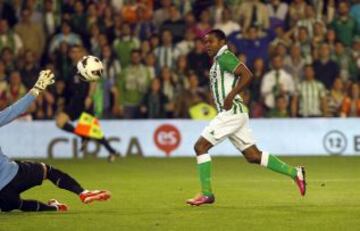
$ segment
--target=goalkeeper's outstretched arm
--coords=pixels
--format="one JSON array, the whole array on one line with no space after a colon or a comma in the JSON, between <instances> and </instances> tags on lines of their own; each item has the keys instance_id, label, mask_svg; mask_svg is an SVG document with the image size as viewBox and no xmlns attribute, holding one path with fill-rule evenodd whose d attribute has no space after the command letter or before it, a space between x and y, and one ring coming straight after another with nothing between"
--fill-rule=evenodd
<instances>
[{"instance_id":1,"label":"goalkeeper's outstretched arm","mask_svg":"<svg viewBox=\"0 0 360 231\"><path fill-rule=\"evenodd\" d=\"M9 123L27 110L28 108L42 91L45 90L48 85L50 85L54 83L54 76L53 74L50 70L40 71L39 77L33 88L23 97L12 105L9 106L0 112L0 127L1 127Z\"/></svg>"}]
</instances>

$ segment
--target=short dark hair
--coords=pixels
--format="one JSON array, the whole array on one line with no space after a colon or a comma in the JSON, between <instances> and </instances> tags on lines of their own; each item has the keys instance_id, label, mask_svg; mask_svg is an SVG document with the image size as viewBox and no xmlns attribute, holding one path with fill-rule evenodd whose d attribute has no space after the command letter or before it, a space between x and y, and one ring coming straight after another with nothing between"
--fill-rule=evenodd
<instances>
[{"instance_id":1,"label":"short dark hair","mask_svg":"<svg viewBox=\"0 0 360 231\"><path fill-rule=\"evenodd\" d=\"M210 30L207 34L211 34L215 36L216 38L220 40L224 40L226 43L227 38L226 40L226 36L225 34L222 30L216 29L212 29L214 30Z\"/></svg>"}]
</instances>

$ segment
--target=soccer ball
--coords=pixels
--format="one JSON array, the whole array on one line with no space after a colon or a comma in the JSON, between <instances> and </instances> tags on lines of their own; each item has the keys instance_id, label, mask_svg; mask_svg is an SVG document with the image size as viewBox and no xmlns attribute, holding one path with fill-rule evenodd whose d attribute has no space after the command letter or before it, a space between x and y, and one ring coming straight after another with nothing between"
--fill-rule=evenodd
<instances>
[{"instance_id":1,"label":"soccer ball","mask_svg":"<svg viewBox=\"0 0 360 231\"><path fill-rule=\"evenodd\" d=\"M89 82L98 81L102 76L104 68L102 63L100 59L94 56L87 55L89 56L84 56L77 64L77 70L81 80Z\"/></svg>"}]
</instances>

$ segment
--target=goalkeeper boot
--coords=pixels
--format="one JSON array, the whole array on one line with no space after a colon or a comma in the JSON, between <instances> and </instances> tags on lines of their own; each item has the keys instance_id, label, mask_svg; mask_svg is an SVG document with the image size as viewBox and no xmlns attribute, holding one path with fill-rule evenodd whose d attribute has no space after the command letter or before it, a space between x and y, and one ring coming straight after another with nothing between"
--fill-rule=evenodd
<instances>
[{"instance_id":1,"label":"goalkeeper boot","mask_svg":"<svg viewBox=\"0 0 360 231\"><path fill-rule=\"evenodd\" d=\"M214 195L207 196L205 195L200 194L194 197L195 198L189 199L186 202L186 203L193 206L199 206L205 204L211 204L215 202L215 198Z\"/></svg>"},{"instance_id":2,"label":"goalkeeper boot","mask_svg":"<svg viewBox=\"0 0 360 231\"><path fill-rule=\"evenodd\" d=\"M116 158L120 157L120 154L118 153L109 153L109 155L107 159L109 163L113 163L116 159Z\"/></svg>"},{"instance_id":3,"label":"goalkeeper boot","mask_svg":"<svg viewBox=\"0 0 360 231\"><path fill-rule=\"evenodd\" d=\"M297 176L295 177L295 181L299 189L301 196L304 196L306 192L306 183L305 172L305 168L302 166L296 168L297 170Z\"/></svg>"},{"instance_id":4,"label":"goalkeeper boot","mask_svg":"<svg viewBox=\"0 0 360 231\"><path fill-rule=\"evenodd\" d=\"M51 206L53 206L57 208L57 211L64 212L68 211L68 206L65 204L63 204L59 202L55 199L51 199L48 201L48 205Z\"/></svg>"},{"instance_id":5,"label":"goalkeeper boot","mask_svg":"<svg viewBox=\"0 0 360 231\"><path fill-rule=\"evenodd\" d=\"M94 190L92 191L85 191L80 194L80 199L83 203L87 204L92 202L95 201L105 201L109 199L110 199L111 195L112 194L108 191L104 190Z\"/></svg>"}]
</instances>

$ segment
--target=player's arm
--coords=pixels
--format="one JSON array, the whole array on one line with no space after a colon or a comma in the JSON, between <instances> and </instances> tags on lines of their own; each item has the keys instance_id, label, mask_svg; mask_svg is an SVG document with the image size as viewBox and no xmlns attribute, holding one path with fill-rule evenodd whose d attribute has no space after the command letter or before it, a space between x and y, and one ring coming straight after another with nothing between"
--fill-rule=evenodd
<instances>
[{"instance_id":1,"label":"player's arm","mask_svg":"<svg viewBox=\"0 0 360 231\"><path fill-rule=\"evenodd\" d=\"M233 104L233 101L234 97L242 91L248 86L252 79L252 74L250 70L246 67L246 65L240 62L238 62L238 64L235 69L233 73L237 76L241 76L241 78L239 78L235 86L232 90L227 96L224 102L224 109L226 110L230 110Z\"/></svg>"},{"instance_id":2,"label":"player's arm","mask_svg":"<svg viewBox=\"0 0 360 231\"><path fill-rule=\"evenodd\" d=\"M92 97L94 94L96 90L96 82L90 82L88 94L85 100L85 108L88 109L89 109L92 103Z\"/></svg>"},{"instance_id":3,"label":"player's arm","mask_svg":"<svg viewBox=\"0 0 360 231\"><path fill-rule=\"evenodd\" d=\"M11 105L0 112L0 127L1 127L7 124L16 118L20 115L24 113L33 102L40 93L45 90L47 86L53 84L54 82L54 76L53 74L50 70L40 71L39 77L33 88L23 97L12 105Z\"/></svg>"}]
</instances>

